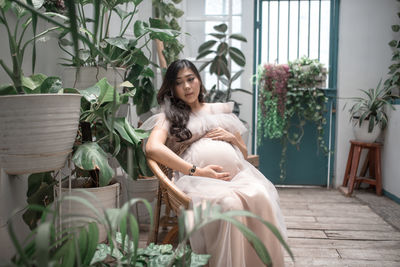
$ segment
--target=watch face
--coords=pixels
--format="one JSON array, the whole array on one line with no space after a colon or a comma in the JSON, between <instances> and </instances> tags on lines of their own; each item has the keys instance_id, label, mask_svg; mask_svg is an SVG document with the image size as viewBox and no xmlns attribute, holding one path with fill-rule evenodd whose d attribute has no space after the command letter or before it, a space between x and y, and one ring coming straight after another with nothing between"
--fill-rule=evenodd
<instances>
[{"instance_id":1,"label":"watch face","mask_svg":"<svg viewBox=\"0 0 400 267\"><path fill-rule=\"evenodd\" d=\"M194 173L196 169L194 168L193 168L189 170L191 171L189 172Z\"/></svg>"}]
</instances>

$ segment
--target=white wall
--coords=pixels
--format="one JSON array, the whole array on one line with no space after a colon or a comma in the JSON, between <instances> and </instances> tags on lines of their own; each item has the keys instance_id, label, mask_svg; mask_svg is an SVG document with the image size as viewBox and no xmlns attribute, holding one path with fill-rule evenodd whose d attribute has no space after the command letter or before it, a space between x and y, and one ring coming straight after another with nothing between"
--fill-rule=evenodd
<instances>
[{"instance_id":1,"label":"white wall","mask_svg":"<svg viewBox=\"0 0 400 267\"><path fill-rule=\"evenodd\" d=\"M353 139L352 128L349 122L349 110L350 102L343 111L344 104L349 101L342 98L360 95L359 89L365 89L376 87L380 79L384 81L387 77L388 67L391 63L391 50L387 43L394 37L390 25L400 22L396 15L400 7L395 0L341 0L340 7L339 37L338 70L338 97L336 131L335 170L335 185L339 187L342 183L349 149L349 140ZM385 134L386 138L384 145L383 158L383 179L384 189L400 197L400 166L395 161L395 154L399 155L399 139L394 136L399 135L399 111L394 112L388 129Z\"/></svg>"}]
</instances>

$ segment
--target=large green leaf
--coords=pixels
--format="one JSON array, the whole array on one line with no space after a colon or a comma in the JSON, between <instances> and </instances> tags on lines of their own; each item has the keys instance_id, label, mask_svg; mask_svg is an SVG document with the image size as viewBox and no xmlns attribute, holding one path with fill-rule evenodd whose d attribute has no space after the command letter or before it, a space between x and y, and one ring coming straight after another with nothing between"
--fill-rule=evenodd
<instances>
[{"instance_id":1,"label":"large green leaf","mask_svg":"<svg viewBox=\"0 0 400 267\"><path fill-rule=\"evenodd\" d=\"M99 170L99 186L105 186L109 184L111 180L114 175L114 171L113 170L108 163L107 155L101 147L97 143L93 142L89 142L83 144L78 147L73 156L72 160L77 167L84 170Z\"/></svg>"},{"instance_id":2,"label":"large green leaf","mask_svg":"<svg viewBox=\"0 0 400 267\"><path fill-rule=\"evenodd\" d=\"M217 48L217 51L219 55L226 55L228 51L228 47L229 47L227 43L225 42L221 42Z\"/></svg>"},{"instance_id":3,"label":"large green leaf","mask_svg":"<svg viewBox=\"0 0 400 267\"><path fill-rule=\"evenodd\" d=\"M18 94L18 93L16 89L13 85L9 84L4 85L0 86L0 95L14 95Z\"/></svg>"},{"instance_id":4,"label":"large green leaf","mask_svg":"<svg viewBox=\"0 0 400 267\"><path fill-rule=\"evenodd\" d=\"M223 23L218 25L217 25L213 27L216 31L223 33L225 33L227 31L228 27L225 23Z\"/></svg>"},{"instance_id":5,"label":"large green leaf","mask_svg":"<svg viewBox=\"0 0 400 267\"><path fill-rule=\"evenodd\" d=\"M245 65L246 61L244 54L238 49L234 47L230 47L229 50L229 54L233 61L237 64L242 67Z\"/></svg>"},{"instance_id":6,"label":"large green leaf","mask_svg":"<svg viewBox=\"0 0 400 267\"><path fill-rule=\"evenodd\" d=\"M96 223L94 222L90 222L88 228L88 246L85 257L83 263L87 265L89 265L89 264L94 256L94 255L96 251L96 247L98 243L99 233L98 227Z\"/></svg>"},{"instance_id":7,"label":"large green leaf","mask_svg":"<svg viewBox=\"0 0 400 267\"><path fill-rule=\"evenodd\" d=\"M149 64L149 58L142 52L144 51L139 50L135 50L132 56L132 60L137 64L142 65L140 66L145 66Z\"/></svg>"},{"instance_id":8,"label":"large green leaf","mask_svg":"<svg viewBox=\"0 0 400 267\"><path fill-rule=\"evenodd\" d=\"M95 86L98 86L100 89L100 94L98 98L98 104L101 105L105 103L113 102L114 100L114 93L116 96L116 100L115 98L116 104L115 102L116 106L119 102L119 93L115 94L115 89L109 82L108 84L107 78L104 78L100 80Z\"/></svg>"},{"instance_id":9,"label":"large green leaf","mask_svg":"<svg viewBox=\"0 0 400 267\"><path fill-rule=\"evenodd\" d=\"M64 88L62 88L62 82L60 78L58 77L47 77L40 86L39 91L40 89L40 93L57 93Z\"/></svg>"},{"instance_id":10,"label":"large green leaf","mask_svg":"<svg viewBox=\"0 0 400 267\"><path fill-rule=\"evenodd\" d=\"M138 37L146 33L147 31L144 26L143 22L139 20L137 20L134 24L134 33L135 37Z\"/></svg>"},{"instance_id":11,"label":"large green leaf","mask_svg":"<svg viewBox=\"0 0 400 267\"><path fill-rule=\"evenodd\" d=\"M128 49L129 44L129 40L123 37L116 37L112 38L108 38L104 39L106 42L113 46L115 46L123 50L128 51L129 51L129 47Z\"/></svg>"},{"instance_id":12,"label":"large green leaf","mask_svg":"<svg viewBox=\"0 0 400 267\"><path fill-rule=\"evenodd\" d=\"M201 45L200 46L198 49L198 53L200 54L214 46L217 42L216 40L211 40L207 41ZM198 56L197 58L199 58Z\"/></svg>"},{"instance_id":13,"label":"large green leaf","mask_svg":"<svg viewBox=\"0 0 400 267\"><path fill-rule=\"evenodd\" d=\"M97 102L97 100L101 93L100 87L95 85L93 86L83 90L80 90L80 93L89 103L93 103L92 104Z\"/></svg>"},{"instance_id":14,"label":"large green leaf","mask_svg":"<svg viewBox=\"0 0 400 267\"><path fill-rule=\"evenodd\" d=\"M245 42L247 42L247 40L243 35L237 34L231 34L229 37L229 38L234 39Z\"/></svg>"},{"instance_id":15,"label":"large green leaf","mask_svg":"<svg viewBox=\"0 0 400 267\"><path fill-rule=\"evenodd\" d=\"M27 88L33 91L34 90L38 88L45 80L47 77L46 75L42 74L35 74L28 77L22 76L22 85Z\"/></svg>"},{"instance_id":16,"label":"large green leaf","mask_svg":"<svg viewBox=\"0 0 400 267\"><path fill-rule=\"evenodd\" d=\"M218 39L222 39L226 37L226 35L225 34L213 33L208 34Z\"/></svg>"}]
</instances>

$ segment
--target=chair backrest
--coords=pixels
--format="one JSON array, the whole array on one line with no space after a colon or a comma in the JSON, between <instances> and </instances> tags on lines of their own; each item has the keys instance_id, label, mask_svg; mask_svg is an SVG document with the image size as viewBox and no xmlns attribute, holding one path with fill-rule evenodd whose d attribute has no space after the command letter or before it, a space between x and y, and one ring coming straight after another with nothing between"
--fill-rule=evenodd
<instances>
[{"instance_id":1,"label":"chair backrest","mask_svg":"<svg viewBox=\"0 0 400 267\"><path fill-rule=\"evenodd\" d=\"M178 188L168 177L168 169L164 166L151 159L147 159L148 165L153 172L155 176L159 179L161 189L163 193L163 197L166 203L176 214L180 214L180 208L188 209L191 201L191 198Z\"/></svg>"}]
</instances>

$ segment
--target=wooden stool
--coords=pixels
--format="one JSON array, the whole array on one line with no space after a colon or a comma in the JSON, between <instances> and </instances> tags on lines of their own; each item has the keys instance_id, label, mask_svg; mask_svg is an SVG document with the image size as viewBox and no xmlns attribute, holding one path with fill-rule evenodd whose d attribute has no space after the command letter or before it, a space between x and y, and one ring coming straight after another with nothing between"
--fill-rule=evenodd
<instances>
[{"instance_id":1,"label":"wooden stool","mask_svg":"<svg viewBox=\"0 0 400 267\"><path fill-rule=\"evenodd\" d=\"M350 142L351 144L343 182L343 187L348 186L347 195L351 197L354 187L358 188L362 182L370 184L371 186L375 186L377 195L382 195L382 188L381 165L381 150L382 144L378 143L367 143L351 140ZM357 172L359 164L361 153L363 149L368 149L368 153L364 163L360 172L360 176L357 176ZM369 169L369 177L364 177Z\"/></svg>"}]
</instances>

